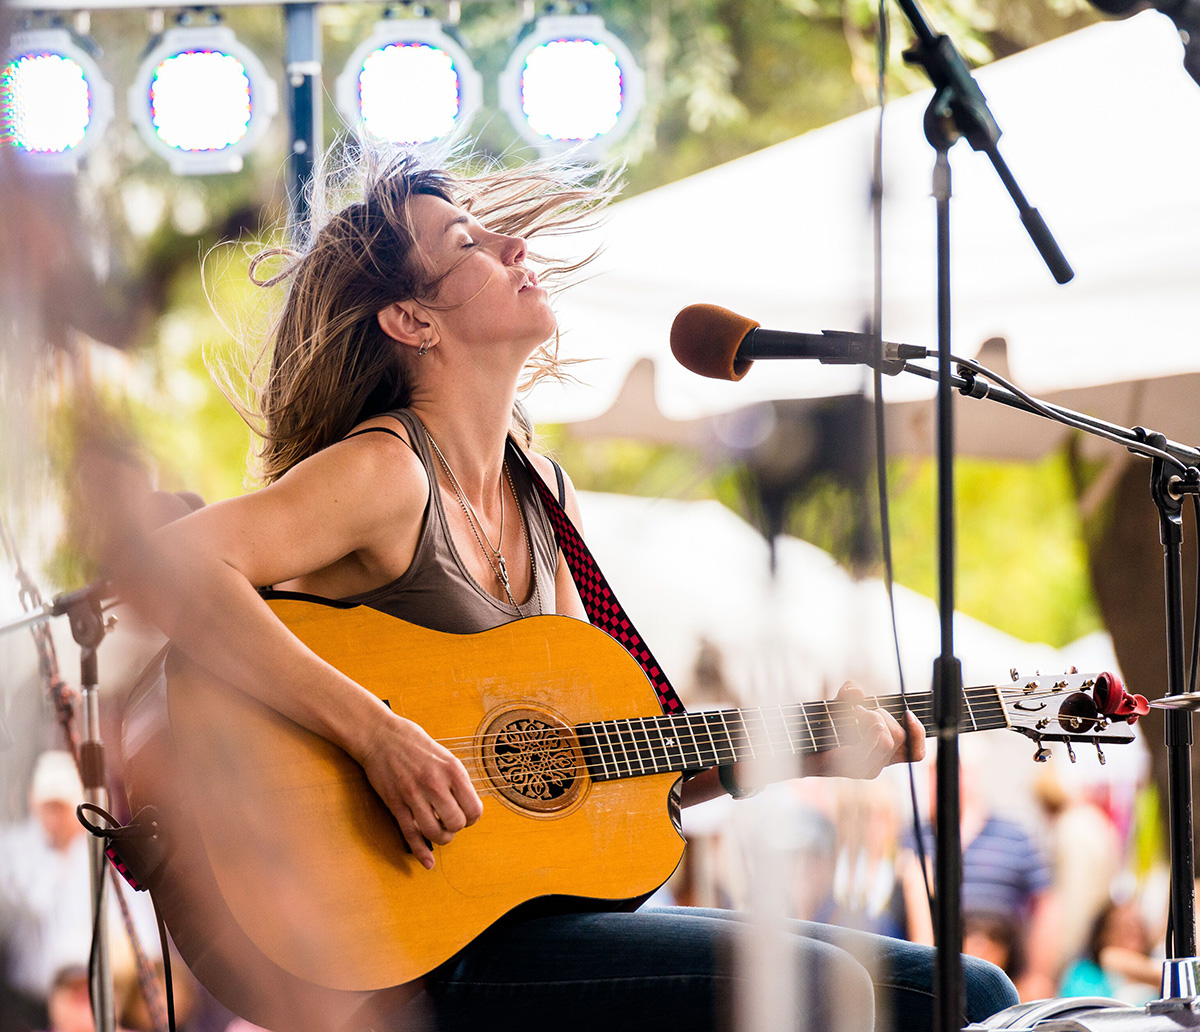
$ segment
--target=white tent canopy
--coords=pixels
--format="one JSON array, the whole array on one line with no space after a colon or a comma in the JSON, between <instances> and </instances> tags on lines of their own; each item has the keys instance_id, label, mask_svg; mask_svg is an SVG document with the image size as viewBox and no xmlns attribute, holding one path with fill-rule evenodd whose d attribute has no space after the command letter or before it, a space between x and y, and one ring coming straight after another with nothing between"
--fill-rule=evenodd
<instances>
[{"instance_id":1,"label":"white tent canopy","mask_svg":"<svg viewBox=\"0 0 1200 1032\"><path fill-rule=\"evenodd\" d=\"M1193 197L1200 174L1200 90L1182 69L1182 46L1169 20L1149 11L1131 20L1094 26L985 67L977 76L1002 129L1001 150L1032 204L1040 209L1078 273L1071 285L1056 286L1025 234L1015 209L987 160L963 142L954 148L953 271L955 351L973 355L988 337L1005 337L1017 382L1037 392L1200 370L1200 210ZM581 245L605 244L591 278L558 299L564 355L597 359L573 370L583 385L539 385L529 399L534 416L543 421L587 419L608 409L632 365L642 356L656 360L658 405L667 416L685 418L736 408L759 400L852 392L862 380L859 370L804 362L759 364L741 384L705 380L678 367L669 354L669 327L679 308L701 301L723 305L779 330L859 329L869 309L871 277L869 178L876 112L867 112L615 205L609 223ZM929 194L933 154L920 129L930 90L889 104L885 135L884 336L931 347L936 344L934 210ZM929 389L913 377L888 382L888 397L924 396Z\"/></svg>"}]
</instances>

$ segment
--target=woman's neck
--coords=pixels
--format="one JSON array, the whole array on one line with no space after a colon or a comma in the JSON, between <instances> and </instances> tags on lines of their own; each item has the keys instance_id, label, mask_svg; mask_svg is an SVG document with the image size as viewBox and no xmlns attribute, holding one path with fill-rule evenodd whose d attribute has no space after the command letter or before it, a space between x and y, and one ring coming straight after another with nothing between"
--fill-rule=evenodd
<instances>
[{"instance_id":1,"label":"woman's neck","mask_svg":"<svg viewBox=\"0 0 1200 1032\"><path fill-rule=\"evenodd\" d=\"M478 405L465 406L460 402L441 401L428 398L415 398L410 406L425 426L469 502L478 508L490 508L490 503L498 497L499 483L502 476L506 438L511 425L513 399L509 398Z\"/></svg>"}]
</instances>

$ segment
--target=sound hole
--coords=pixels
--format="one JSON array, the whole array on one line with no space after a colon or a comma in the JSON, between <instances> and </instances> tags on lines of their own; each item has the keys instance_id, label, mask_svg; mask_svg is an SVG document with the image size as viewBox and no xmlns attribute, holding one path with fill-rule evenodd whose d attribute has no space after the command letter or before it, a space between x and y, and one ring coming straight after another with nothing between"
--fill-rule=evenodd
<instances>
[{"instance_id":1,"label":"sound hole","mask_svg":"<svg viewBox=\"0 0 1200 1032\"><path fill-rule=\"evenodd\" d=\"M491 721L482 735L482 763L494 787L506 800L522 809L546 813L564 809L577 798L582 788L583 759L571 728L552 714L530 709L506 711Z\"/></svg>"}]
</instances>

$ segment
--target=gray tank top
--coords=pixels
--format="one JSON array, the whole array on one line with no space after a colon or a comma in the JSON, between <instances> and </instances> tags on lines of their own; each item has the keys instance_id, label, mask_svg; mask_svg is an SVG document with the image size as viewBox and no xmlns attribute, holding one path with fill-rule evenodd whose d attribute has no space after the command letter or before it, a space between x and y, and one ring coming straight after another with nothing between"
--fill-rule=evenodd
<instances>
[{"instance_id":1,"label":"gray tank top","mask_svg":"<svg viewBox=\"0 0 1200 1032\"><path fill-rule=\"evenodd\" d=\"M449 532L432 454L422 422L410 410L399 410L386 413L404 425L413 449L422 462L430 484L430 496L413 560L408 570L397 579L378 588L341 599L343 603L362 604L420 626L449 633L476 633L520 618L554 612L554 586L558 548L552 527L529 477L535 474L509 454L509 466L534 553L534 584L527 599L517 606L498 600L477 583L466 568ZM510 452L518 447L510 437L507 448Z\"/></svg>"}]
</instances>

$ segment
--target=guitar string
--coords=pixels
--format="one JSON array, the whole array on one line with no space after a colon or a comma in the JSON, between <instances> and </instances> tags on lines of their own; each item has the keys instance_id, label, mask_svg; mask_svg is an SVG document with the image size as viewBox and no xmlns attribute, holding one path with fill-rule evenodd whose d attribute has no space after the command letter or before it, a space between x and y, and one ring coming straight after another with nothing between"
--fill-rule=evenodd
<instances>
[{"instance_id":1,"label":"guitar string","mask_svg":"<svg viewBox=\"0 0 1200 1032\"><path fill-rule=\"evenodd\" d=\"M582 766L574 763L553 769L551 773L561 776L588 773L602 781L623 780L632 777L682 772L686 767L658 767L657 755L670 764L677 762L668 755L667 747L657 754L651 744L647 753L640 748L631 760L628 750L622 750L620 757L615 750L610 751L608 763L602 762L589 766L586 761ZM703 762L704 768L754 758L752 755L738 754L738 745L718 746L714 751L714 763L709 763L707 757L698 754L696 758ZM764 751L772 758L815 755L825 750L818 746L829 743L839 744L834 737L828 737L813 750L807 747L797 750L789 749L782 751L773 750L769 741L758 740L758 751ZM470 784L493 789L498 787L495 779L486 775L470 775ZM580 751L588 751L588 747L581 744ZM678 750L679 746L669 747L671 752ZM648 759L651 770L644 769ZM635 763L643 769L635 769Z\"/></svg>"},{"instance_id":2,"label":"guitar string","mask_svg":"<svg viewBox=\"0 0 1200 1032\"><path fill-rule=\"evenodd\" d=\"M830 717L843 713L854 705L836 699L827 702L793 703L782 706L753 707L741 709L696 711L681 718L686 721L691 717L724 712L726 719L734 719L734 715L748 713L753 710L772 711L769 716L752 716L753 720L797 719L807 722L810 716L821 718L820 713L804 712L817 707L825 707ZM993 695L998 691L1001 695L1014 696L1020 701L1036 701L1057 696L1065 698L1068 694L1061 690L1047 690L1029 693L1016 689L986 687L964 689L964 695L970 703L995 702ZM679 720L680 716L653 715L645 717L619 718L613 720L584 721L580 723L612 724L621 720L656 722L664 720ZM932 697L925 693L920 696L909 696L909 701L917 704L916 710L910 705L909 710L915 713L919 710L926 712L932 709ZM438 740L444 745L455 742L474 743L489 738L490 734L457 736ZM496 732L491 735L507 735L511 737L526 735L533 737L544 733L544 729L531 729L527 731L516 730ZM883 698L899 698L896 696L866 698L863 703L867 709L887 709L883 706L869 704ZM1076 719L1099 721L1100 717L1088 717L1081 715Z\"/></svg>"},{"instance_id":3,"label":"guitar string","mask_svg":"<svg viewBox=\"0 0 1200 1032\"><path fill-rule=\"evenodd\" d=\"M686 767L688 750L686 741L675 740L669 746L660 738L657 742L649 738L641 741L631 738L617 744L603 742L598 736L588 735L586 739L578 738L570 743L572 748L577 744L581 752L595 751L599 762L588 765L586 758L582 768L574 763L556 768L561 773L600 768L606 774L610 765L620 773L623 766L629 774L634 772L634 763L643 768L647 759L653 770L640 773L660 773L685 769L668 766L663 770L658 769L658 759L674 764L673 754L677 752ZM759 751L773 756L810 755L824 751L824 747L842 745L844 737L835 732L816 735L797 749L794 737L768 731L766 736L748 736L744 739L717 744L712 742L707 749L697 743L692 748L697 760L711 766L706 754L711 751L715 764L753 758ZM490 778L472 778L473 782L490 783ZM1085 726L1089 721L1098 722L1097 718L1079 718ZM785 736L788 740L786 748L777 750L775 744L783 745ZM606 753L608 763L600 757L600 752Z\"/></svg>"},{"instance_id":4,"label":"guitar string","mask_svg":"<svg viewBox=\"0 0 1200 1032\"><path fill-rule=\"evenodd\" d=\"M653 742L645 731L646 739L643 743L632 739L621 743L620 756L610 741L608 745L610 764L603 761L590 767L586 761L582 767L574 763L557 768L555 772L561 775L577 773L601 768L600 773L607 775L611 766L619 776L638 776L643 774L676 773L685 768L658 769L659 756L670 764L675 762L668 753L678 750L682 760L685 756L684 745L667 746L660 737L658 744ZM794 748L794 738L788 737L788 748L782 752L775 751L769 730L766 739L757 738L758 750L768 752L771 756L810 755L823 751L822 746L841 743L837 731L815 735L800 749ZM739 743L731 741L720 745L711 743L716 764L751 758L745 755L738 756ZM495 784L491 777L471 775L471 783L494 788ZM600 751L604 746L598 737L592 734L590 748ZM1080 717L1081 724L1099 723L1101 718ZM706 757L701 754L697 743L697 759L707 763ZM580 751L587 751L589 747L579 742ZM645 770L645 760L649 760L652 770ZM636 747L634 757L630 757L630 746ZM642 770L634 771L635 760ZM782 735L776 737L782 745ZM662 750L656 752L656 745Z\"/></svg>"},{"instance_id":5,"label":"guitar string","mask_svg":"<svg viewBox=\"0 0 1200 1032\"><path fill-rule=\"evenodd\" d=\"M610 727L599 731L573 735L576 740L589 743L589 747L603 753L615 762L632 753L643 756L658 754L717 751L718 755L722 749L749 749L752 755L756 748L770 748L773 737L788 742L787 752L815 752L852 743L846 740L855 729L846 727L825 729L811 727L808 721L775 721L772 728L758 729L745 725L730 732L717 728L718 736L731 744L700 743L699 739L708 735L707 726L685 725L638 728L627 726L623 728ZM445 739L441 743L459 759L472 756L488 744L488 739L502 737L495 734L459 740L462 744L447 745ZM1075 718L1079 725L1079 729L1066 733L1082 736L1098 726L1107 726L1107 722L1098 717L1079 716ZM1004 724L992 724L986 727L974 727L967 730L991 730L1003 728ZM516 744L523 735L519 732L507 736L507 740ZM689 744L688 737L697 739ZM927 730L926 738L933 733Z\"/></svg>"}]
</instances>

